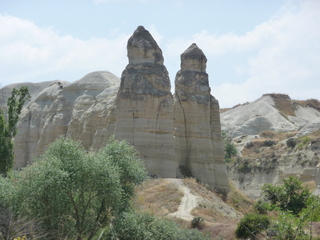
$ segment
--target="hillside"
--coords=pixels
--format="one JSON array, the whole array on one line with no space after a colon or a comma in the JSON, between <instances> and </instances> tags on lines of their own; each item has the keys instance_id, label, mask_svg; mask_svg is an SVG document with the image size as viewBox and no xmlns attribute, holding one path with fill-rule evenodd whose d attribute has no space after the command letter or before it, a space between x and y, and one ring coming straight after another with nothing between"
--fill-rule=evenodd
<instances>
[{"instance_id":1,"label":"hillside","mask_svg":"<svg viewBox=\"0 0 320 240\"><path fill-rule=\"evenodd\" d=\"M303 101L292 100L288 95L282 94L264 94L263 96L253 102L237 106L221 113L221 119L222 129L230 133L231 137L236 137L244 135L255 135L267 130L278 132L287 132L298 131L297 135L304 135L312 132L320 128L320 103L318 100L314 99Z\"/></svg>"},{"instance_id":2,"label":"hillside","mask_svg":"<svg viewBox=\"0 0 320 240\"><path fill-rule=\"evenodd\" d=\"M136 189L137 197L136 195L135 205L140 211L149 212L163 218L168 218L172 219L182 227L187 228L192 228L192 220L197 219L203 219L196 228L205 233L209 233L212 239L235 239L235 231L237 223L248 210L252 207L253 201L249 199L235 188L231 186L231 190L227 198L222 199L220 195L210 190L205 185L198 183L195 179L189 178L184 179L151 179L147 181L141 186Z\"/></svg>"},{"instance_id":3,"label":"hillside","mask_svg":"<svg viewBox=\"0 0 320 240\"><path fill-rule=\"evenodd\" d=\"M276 183L281 184L283 178L290 176L295 176L302 181L311 186L315 191L320 182L319 170L320 138L320 102L315 99L311 99L302 101L292 100L288 95L282 94L265 94L254 102L237 106L221 113L222 129L228 133L231 137L238 151L238 155L227 161L228 175L234 182L237 187L253 198L258 198L260 195L260 190L264 183Z\"/></svg>"}]
</instances>

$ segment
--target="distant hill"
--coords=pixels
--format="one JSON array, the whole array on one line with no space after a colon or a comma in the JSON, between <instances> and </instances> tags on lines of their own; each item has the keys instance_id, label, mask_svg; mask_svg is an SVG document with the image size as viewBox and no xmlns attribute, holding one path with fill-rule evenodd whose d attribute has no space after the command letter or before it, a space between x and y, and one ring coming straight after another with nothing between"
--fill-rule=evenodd
<instances>
[{"instance_id":1,"label":"distant hill","mask_svg":"<svg viewBox=\"0 0 320 240\"><path fill-rule=\"evenodd\" d=\"M311 99L303 101L293 100L286 94L274 94L265 94L261 97L253 102L240 105L238 105L228 110L222 111L221 118L222 129L229 132L232 137L235 137L243 135L253 135L258 134L263 131L268 130L279 132L283 132L298 131L298 136L308 134L320 128L320 104L319 100Z\"/></svg>"}]
</instances>

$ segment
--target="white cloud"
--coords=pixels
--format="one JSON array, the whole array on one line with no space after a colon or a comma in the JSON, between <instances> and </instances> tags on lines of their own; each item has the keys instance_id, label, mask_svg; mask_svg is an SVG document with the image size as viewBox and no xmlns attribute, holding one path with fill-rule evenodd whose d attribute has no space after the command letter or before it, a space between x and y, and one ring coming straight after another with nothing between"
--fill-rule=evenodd
<instances>
[{"instance_id":1,"label":"white cloud","mask_svg":"<svg viewBox=\"0 0 320 240\"><path fill-rule=\"evenodd\" d=\"M127 63L126 54L126 43L129 36L125 35L121 35L111 40L99 38L92 38L86 41L75 38L69 35L61 36L56 32L49 28L41 28L29 21L6 15L0 15L0 49L1 83L4 85L12 83L35 80L46 74L58 76L62 74L66 75L73 72L86 73L97 70L108 70L119 76ZM71 81L76 79L62 79ZM44 80L52 80L50 79L41 79Z\"/></svg>"},{"instance_id":2,"label":"white cloud","mask_svg":"<svg viewBox=\"0 0 320 240\"><path fill-rule=\"evenodd\" d=\"M243 61L234 66L234 76L241 76L242 82L232 83L227 81L218 85L211 83L212 91L223 107L232 106L239 103L253 100L265 93L272 92L288 93L292 98L319 98L320 86L320 33L319 29L320 23L320 1L312 0L307 1L288 1L278 15L273 17L268 21L256 26L253 30L241 36L231 33L220 35L212 35L208 31L204 30L187 39L175 39L170 41L166 47L166 51L173 55L181 54L192 42L196 42L206 55L208 59L228 56L231 60L237 54L237 59L242 56ZM207 69L209 73L211 69Z\"/></svg>"},{"instance_id":3,"label":"white cloud","mask_svg":"<svg viewBox=\"0 0 320 240\"><path fill-rule=\"evenodd\" d=\"M169 71L173 83L175 74L179 69L179 57L194 41L203 50L209 61L207 72L208 72L213 95L218 99L222 107L230 107L236 104L253 100L265 93L272 92L288 93L292 98L302 99L311 98L319 98L320 86L320 30L320 1L314 0L307 0L303 1L289 1L277 15L272 17L269 21L260 24L242 36L231 32L223 35L212 34L208 31L203 30L189 38L170 39L163 33L158 32L155 25L150 24L147 28L156 40L164 53L165 63ZM0 15L0 84L4 85L17 82L40 80L52 80L47 76L55 76L62 80L76 80L68 78L76 73L80 77L89 72L99 70L107 70L119 76L127 64L126 45L129 35L121 35L117 29L114 30L114 39L95 38L85 41L68 35L62 36L52 28L41 28L29 21L6 15ZM218 69L224 82L219 82L215 79L210 78L216 70L212 70L211 60L219 61L219 58L234 60L230 62L229 70L234 72L234 79L225 79L223 70Z\"/></svg>"}]
</instances>

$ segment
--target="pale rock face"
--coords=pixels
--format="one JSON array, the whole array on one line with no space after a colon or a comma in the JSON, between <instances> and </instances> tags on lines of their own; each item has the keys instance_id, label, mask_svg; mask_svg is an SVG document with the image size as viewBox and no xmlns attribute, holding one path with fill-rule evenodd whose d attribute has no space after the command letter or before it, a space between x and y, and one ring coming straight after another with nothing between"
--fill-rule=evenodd
<instances>
[{"instance_id":1,"label":"pale rock face","mask_svg":"<svg viewBox=\"0 0 320 240\"><path fill-rule=\"evenodd\" d=\"M17 134L15 138L16 150L16 169L26 166L32 159L44 153L49 145L60 136L64 136L81 141L84 147L89 150L96 150L105 145L113 133L118 140L125 140L134 146L138 151L147 169L151 175L170 178L181 177L187 168L197 178L224 193L228 191L229 185L224 162L224 153L222 143L218 101L211 95L206 71L206 58L202 51L194 44L181 55L181 69L176 76L176 92L174 100L170 91L171 87L161 50L148 31L140 25L128 41L127 47L129 62L122 74L121 80L109 72L93 72L72 83L54 82L38 93L22 112Z\"/></svg>"},{"instance_id":2,"label":"pale rock face","mask_svg":"<svg viewBox=\"0 0 320 240\"><path fill-rule=\"evenodd\" d=\"M128 56L129 60L129 64L155 63L160 64L162 65L164 60L163 58L161 49L159 47L156 42L151 35L147 30L145 30L143 26L139 26L131 37L129 38L127 46Z\"/></svg>"},{"instance_id":3,"label":"pale rock face","mask_svg":"<svg viewBox=\"0 0 320 240\"><path fill-rule=\"evenodd\" d=\"M15 168L18 169L25 166L28 162L32 162L33 158L42 155L49 145L60 136L65 136L82 141L83 145L88 149L93 148L98 148L107 142L110 136L114 131L111 123L107 131L106 127L112 119L111 112L118 88L120 82L119 78L108 72L94 72L87 75L81 79L70 84L57 82L46 88L33 100L28 105L22 112L18 126L18 132L15 138L15 158L16 156Z\"/></svg>"},{"instance_id":4,"label":"pale rock face","mask_svg":"<svg viewBox=\"0 0 320 240\"><path fill-rule=\"evenodd\" d=\"M116 138L122 140L124 139L136 147L140 154L141 159L145 162L146 167L149 172L160 177L176 177L175 172L176 166L174 158L173 129L173 98L169 88L171 88L167 70L163 64L162 52L148 31L147 31L140 25L128 42L128 51L129 63L122 74L120 87L117 98L116 107L116 112L117 116L116 123Z\"/></svg>"},{"instance_id":5,"label":"pale rock face","mask_svg":"<svg viewBox=\"0 0 320 240\"><path fill-rule=\"evenodd\" d=\"M200 180L214 187L222 192L227 192L229 188L229 184L224 159L224 150L222 142L218 101L214 97L210 95L210 89L208 81L208 76L205 71L206 67L206 57L196 44L192 44L181 56L181 70L177 73L175 81L174 123L174 128L176 159L178 160L179 168L178 175L184 175L188 172Z\"/></svg>"},{"instance_id":6,"label":"pale rock face","mask_svg":"<svg viewBox=\"0 0 320 240\"><path fill-rule=\"evenodd\" d=\"M293 112L295 116L288 116L281 113L275 106L276 104L272 94L264 94L262 97L250 103L239 106L222 113L221 115L222 129L229 132L233 138L244 135L256 135L263 131L269 130L279 132L300 131L299 135L304 135L317 128L317 124L320 120L320 113L316 109L309 107L296 106ZM291 102L289 95L287 101Z\"/></svg>"}]
</instances>

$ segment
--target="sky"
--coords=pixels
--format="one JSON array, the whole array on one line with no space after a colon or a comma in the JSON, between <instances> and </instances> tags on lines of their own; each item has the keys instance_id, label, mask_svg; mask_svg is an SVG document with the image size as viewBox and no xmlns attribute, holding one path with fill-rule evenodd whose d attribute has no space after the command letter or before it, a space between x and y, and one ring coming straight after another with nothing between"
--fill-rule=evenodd
<instances>
[{"instance_id":1,"label":"sky","mask_svg":"<svg viewBox=\"0 0 320 240\"><path fill-rule=\"evenodd\" d=\"M126 49L127 41L139 25L143 25L152 35L162 50L164 58L164 63L169 73L173 93L175 76L180 68L180 55L194 42L201 48L208 59L207 68L212 95L219 100L220 107L224 108L255 100L265 93L287 93L292 99L303 100L313 98L320 99L320 0L27 0L0 0L0 87L14 83L56 80L75 81L94 71L108 71L120 77L128 62Z\"/></svg>"}]
</instances>

